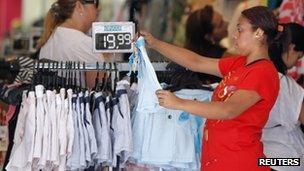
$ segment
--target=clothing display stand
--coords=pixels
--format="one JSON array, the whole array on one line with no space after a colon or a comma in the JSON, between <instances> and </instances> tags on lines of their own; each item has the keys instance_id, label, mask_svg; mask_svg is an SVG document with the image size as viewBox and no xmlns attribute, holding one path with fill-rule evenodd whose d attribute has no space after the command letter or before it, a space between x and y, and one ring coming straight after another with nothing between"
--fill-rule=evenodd
<instances>
[{"instance_id":1,"label":"clothing display stand","mask_svg":"<svg viewBox=\"0 0 304 171\"><path fill-rule=\"evenodd\" d=\"M62 70L60 69L83 70L87 70L85 71L94 70L109 70L116 71L114 70L121 71L129 71L129 64L125 62L100 62L93 63L73 62L36 62L35 67L37 69L57 69ZM155 71L166 71L166 65L169 63L165 62L152 62L153 68L154 66Z\"/></svg>"}]
</instances>

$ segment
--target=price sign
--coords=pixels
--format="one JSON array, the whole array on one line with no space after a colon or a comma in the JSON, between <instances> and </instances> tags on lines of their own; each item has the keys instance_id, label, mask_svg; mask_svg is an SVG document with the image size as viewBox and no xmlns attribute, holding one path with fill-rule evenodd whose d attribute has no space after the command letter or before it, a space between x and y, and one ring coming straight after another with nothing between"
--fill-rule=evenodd
<instances>
[{"instance_id":1,"label":"price sign","mask_svg":"<svg viewBox=\"0 0 304 171\"><path fill-rule=\"evenodd\" d=\"M92 27L94 52L111 53L122 53L133 52L133 47L132 40L135 34L135 27L134 23L130 22L95 22Z\"/></svg>"}]
</instances>

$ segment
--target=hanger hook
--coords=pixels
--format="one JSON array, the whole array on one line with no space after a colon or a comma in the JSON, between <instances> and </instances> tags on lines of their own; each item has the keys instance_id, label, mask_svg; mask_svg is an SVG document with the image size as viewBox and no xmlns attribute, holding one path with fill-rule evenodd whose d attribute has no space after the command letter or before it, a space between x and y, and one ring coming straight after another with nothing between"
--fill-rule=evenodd
<instances>
[{"instance_id":1,"label":"hanger hook","mask_svg":"<svg viewBox=\"0 0 304 171\"><path fill-rule=\"evenodd\" d=\"M81 67L81 63L82 62L78 61L78 70L80 85L79 85L82 89L83 87L82 82L83 78L82 77Z\"/></svg>"},{"instance_id":2,"label":"hanger hook","mask_svg":"<svg viewBox=\"0 0 304 171\"><path fill-rule=\"evenodd\" d=\"M86 65L84 61L83 63L83 69L84 73L83 71L84 75L84 83L85 89L87 87L86 80L86 74L85 69L86 71L86 66L84 65Z\"/></svg>"}]
</instances>

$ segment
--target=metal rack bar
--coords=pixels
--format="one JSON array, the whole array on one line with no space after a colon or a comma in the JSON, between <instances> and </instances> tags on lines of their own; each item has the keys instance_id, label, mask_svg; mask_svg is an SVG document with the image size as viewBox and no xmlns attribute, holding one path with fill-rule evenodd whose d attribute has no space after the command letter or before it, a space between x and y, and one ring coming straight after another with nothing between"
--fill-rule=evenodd
<instances>
[{"instance_id":1,"label":"metal rack bar","mask_svg":"<svg viewBox=\"0 0 304 171\"><path fill-rule=\"evenodd\" d=\"M50 69L69 70L82 70L86 71L91 70L95 70L120 71L129 71L129 64L125 62L102 62L100 63L98 62L94 64L90 63L76 62L36 62L35 64L35 68L38 69ZM154 66L155 71L166 71L166 68L167 62L152 62L153 68Z\"/></svg>"}]
</instances>

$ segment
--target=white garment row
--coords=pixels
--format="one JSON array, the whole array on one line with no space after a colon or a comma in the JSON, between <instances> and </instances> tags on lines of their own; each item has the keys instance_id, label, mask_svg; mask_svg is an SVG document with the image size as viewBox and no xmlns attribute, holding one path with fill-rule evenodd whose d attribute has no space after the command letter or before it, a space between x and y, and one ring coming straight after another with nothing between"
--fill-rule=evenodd
<instances>
[{"instance_id":1,"label":"white garment row","mask_svg":"<svg viewBox=\"0 0 304 171\"><path fill-rule=\"evenodd\" d=\"M123 167L128 159L132 150L132 142L129 101L125 87L126 82L122 81L117 83L116 94L113 96L106 96L101 92L87 92L73 93L73 89L61 89L59 93L49 90L45 91L43 85L36 85L35 91L25 92L23 94L22 104L18 118L15 134L13 147L9 162L6 168L8 170L37 170L41 169L46 170L67 170L84 169L93 166L118 166ZM93 100L95 107L91 111L90 101ZM116 161L118 155L120 160Z\"/></svg>"}]
</instances>

